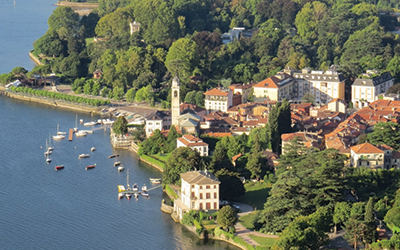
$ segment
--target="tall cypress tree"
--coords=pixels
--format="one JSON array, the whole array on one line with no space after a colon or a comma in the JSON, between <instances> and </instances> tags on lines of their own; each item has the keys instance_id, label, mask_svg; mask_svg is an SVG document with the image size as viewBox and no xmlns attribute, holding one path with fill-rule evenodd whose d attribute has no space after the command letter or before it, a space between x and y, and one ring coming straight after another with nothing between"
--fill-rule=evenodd
<instances>
[{"instance_id":1,"label":"tall cypress tree","mask_svg":"<svg viewBox=\"0 0 400 250\"><path fill-rule=\"evenodd\" d=\"M374 213L373 208L374 204L373 199L371 196L365 208L364 220L365 226L364 241L366 244L370 244L376 241L376 226Z\"/></svg>"},{"instance_id":2,"label":"tall cypress tree","mask_svg":"<svg viewBox=\"0 0 400 250\"><path fill-rule=\"evenodd\" d=\"M273 150L273 152L279 152L280 137L279 130L279 125L278 121L279 113L279 108L278 104L271 108L268 119L268 126L267 133L270 140L269 144L269 148Z\"/></svg>"}]
</instances>

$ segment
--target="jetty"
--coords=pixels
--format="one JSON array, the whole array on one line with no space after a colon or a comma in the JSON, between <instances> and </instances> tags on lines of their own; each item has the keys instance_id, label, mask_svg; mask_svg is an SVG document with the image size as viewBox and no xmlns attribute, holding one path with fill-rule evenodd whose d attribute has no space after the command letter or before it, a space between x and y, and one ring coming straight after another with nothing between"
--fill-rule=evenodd
<instances>
[{"instance_id":1,"label":"jetty","mask_svg":"<svg viewBox=\"0 0 400 250\"><path fill-rule=\"evenodd\" d=\"M73 139L74 130L72 129L73 128L69 129L69 135L68 140L70 141L74 140Z\"/></svg>"}]
</instances>

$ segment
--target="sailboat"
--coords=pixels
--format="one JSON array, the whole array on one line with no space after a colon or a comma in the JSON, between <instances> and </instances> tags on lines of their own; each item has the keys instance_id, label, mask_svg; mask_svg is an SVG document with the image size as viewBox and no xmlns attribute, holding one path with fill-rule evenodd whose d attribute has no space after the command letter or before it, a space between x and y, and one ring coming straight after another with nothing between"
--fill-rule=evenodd
<instances>
[{"instance_id":1,"label":"sailboat","mask_svg":"<svg viewBox=\"0 0 400 250\"><path fill-rule=\"evenodd\" d=\"M51 151L50 152L54 150L54 147L51 146L51 136L49 133L49 143L47 149L47 151Z\"/></svg>"},{"instance_id":2,"label":"sailboat","mask_svg":"<svg viewBox=\"0 0 400 250\"><path fill-rule=\"evenodd\" d=\"M64 139L65 137L65 135L60 135L59 132L59 125L58 123L57 130L57 135L53 135L53 139L56 140Z\"/></svg>"},{"instance_id":3,"label":"sailboat","mask_svg":"<svg viewBox=\"0 0 400 250\"><path fill-rule=\"evenodd\" d=\"M78 118L77 113L76 116L76 122L75 123L74 132L77 132L78 130L77 124Z\"/></svg>"},{"instance_id":4,"label":"sailboat","mask_svg":"<svg viewBox=\"0 0 400 250\"><path fill-rule=\"evenodd\" d=\"M46 140L46 144L45 148L46 150L44 154L45 157L49 156L52 152L52 150L49 150L47 138Z\"/></svg>"},{"instance_id":5,"label":"sailboat","mask_svg":"<svg viewBox=\"0 0 400 250\"><path fill-rule=\"evenodd\" d=\"M128 200L130 199L132 195L131 191L132 191L129 185L129 169L127 169L127 187L126 191L128 191L125 195Z\"/></svg>"}]
</instances>

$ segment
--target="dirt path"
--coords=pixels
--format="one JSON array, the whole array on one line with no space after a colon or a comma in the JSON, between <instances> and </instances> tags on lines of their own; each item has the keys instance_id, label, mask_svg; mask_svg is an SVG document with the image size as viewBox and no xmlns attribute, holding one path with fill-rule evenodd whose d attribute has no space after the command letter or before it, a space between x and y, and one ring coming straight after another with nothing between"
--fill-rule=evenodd
<instances>
[{"instance_id":1,"label":"dirt path","mask_svg":"<svg viewBox=\"0 0 400 250\"><path fill-rule=\"evenodd\" d=\"M252 231L246 228L239 222L238 221L235 225L236 234L237 236L242 238L243 239L249 244L253 246L255 246L260 245L260 244L251 238L250 235L261 237L270 238L277 238L279 237L275 235L271 235L260 233L261 232ZM234 202L233 204L239 206L241 212L239 214L238 212L238 217L244 216L254 211L254 209L250 206L246 204Z\"/></svg>"}]
</instances>

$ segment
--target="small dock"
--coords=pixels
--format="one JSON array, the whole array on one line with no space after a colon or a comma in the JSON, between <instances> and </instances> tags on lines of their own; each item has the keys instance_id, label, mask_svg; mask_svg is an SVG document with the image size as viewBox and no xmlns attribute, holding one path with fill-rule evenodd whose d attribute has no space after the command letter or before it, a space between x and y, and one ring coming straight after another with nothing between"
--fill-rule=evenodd
<instances>
[{"instance_id":1,"label":"small dock","mask_svg":"<svg viewBox=\"0 0 400 250\"><path fill-rule=\"evenodd\" d=\"M73 136L74 132L72 128L70 129L69 130L69 135L68 140L71 141L73 140Z\"/></svg>"}]
</instances>

